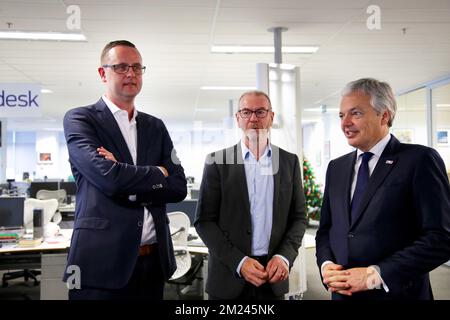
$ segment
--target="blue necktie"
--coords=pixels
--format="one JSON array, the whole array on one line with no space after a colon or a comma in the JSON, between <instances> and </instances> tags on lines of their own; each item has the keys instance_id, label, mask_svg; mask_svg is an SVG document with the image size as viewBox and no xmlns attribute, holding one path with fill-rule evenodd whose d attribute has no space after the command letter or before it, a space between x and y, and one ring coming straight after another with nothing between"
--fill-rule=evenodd
<instances>
[{"instance_id":1,"label":"blue necktie","mask_svg":"<svg viewBox=\"0 0 450 320\"><path fill-rule=\"evenodd\" d=\"M370 159L374 154L370 152L366 152L362 154L362 161L358 171L356 186L354 192L351 204L351 224L355 221L357 212L359 207L367 185L369 180L369 172L368 163Z\"/></svg>"}]
</instances>

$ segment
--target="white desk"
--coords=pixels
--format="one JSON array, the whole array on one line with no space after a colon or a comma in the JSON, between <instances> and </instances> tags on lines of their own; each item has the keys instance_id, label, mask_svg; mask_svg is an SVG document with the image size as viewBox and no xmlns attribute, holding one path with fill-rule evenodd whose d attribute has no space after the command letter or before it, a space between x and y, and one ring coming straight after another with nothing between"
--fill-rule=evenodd
<instances>
[{"instance_id":1,"label":"white desk","mask_svg":"<svg viewBox=\"0 0 450 320\"><path fill-rule=\"evenodd\" d=\"M204 254L206 255L209 253L207 248L201 239L198 235L195 228L190 226L189 231L189 235L197 238L190 241L188 241L188 251L194 253Z\"/></svg>"},{"instance_id":2,"label":"white desk","mask_svg":"<svg viewBox=\"0 0 450 320\"><path fill-rule=\"evenodd\" d=\"M9 245L11 244L4 244L0 249L0 253L5 253L28 252L28 253L35 252L45 252L59 250L64 250L69 248L73 229L61 229L60 231L61 237L53 239L48 239L39 245L30 247L19 247L15 244Z\"/></svg>"},{"instance_id":3,"label":"white desk","mask_svg":"<svg viewBox=\"0 0 450 320\"><path fill-rule=\"evenodd\" d=\"M48 239L39 245L32 247L19 247L16 245L3 246L0 250L0 269L12 270L17 269L32 268L41 268L40 296L41 300L50 300L67 299L67 289L62 279L67 259L67 252L70 245L70 241L72 233L72 229L63 229L59 232L63 235L55 239Z\"/></svg>"},{"instance_id":4,"label":"white desk","mask_svg":"<svg viewBox=\"0 0 450 320\"><path fill-rule=\"evenodd\" d=\"M75 212L75 204L69 204L71 205L64 204L59 206L58 205L58 210L61 212Z\"/></svg>"}]
</instances>

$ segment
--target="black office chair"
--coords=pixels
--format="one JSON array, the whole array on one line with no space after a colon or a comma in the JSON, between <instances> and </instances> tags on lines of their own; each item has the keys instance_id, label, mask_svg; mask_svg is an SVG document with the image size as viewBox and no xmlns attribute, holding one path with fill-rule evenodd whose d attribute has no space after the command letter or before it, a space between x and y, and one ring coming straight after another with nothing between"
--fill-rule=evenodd
<instances>
[{"instance_id":1,"label":"black office chair","mask_svg":"<svg viewBox=\"0 0 450 320\"><path fill-rule=\"evenodd\" d=\"M24 269L16 271L10 272L5 272L2 277L2 287L8 287L8 281L14 279L23 277L26 282L31 278L34 282L34 286L37 286L39 283L37 276L41 274L41 270L34 270L35 268L37 269L41 268L41 257L40 253L32 253L28 254L24 254L16 255L13 254L2 257L2 264L5 269L15 270L23 268Z\"/></svg>"},{"instance_id":2,"label":"black office chair","mask_svg":"<svg viewBox=\"0 0 450 320\"><path fill-rule=\"evenodd\" d=\"M8 272L3 274L2 281L2 287L5 287L4 288L8 286L8 281L14 279L24 277L25 282L26 282L30 279L34 279L34 286L37 286L39 283L39 279L38 281L37 276L41 274L41 270L24 269L19 271L13 272Z\"/></svg>"}]
</instances>

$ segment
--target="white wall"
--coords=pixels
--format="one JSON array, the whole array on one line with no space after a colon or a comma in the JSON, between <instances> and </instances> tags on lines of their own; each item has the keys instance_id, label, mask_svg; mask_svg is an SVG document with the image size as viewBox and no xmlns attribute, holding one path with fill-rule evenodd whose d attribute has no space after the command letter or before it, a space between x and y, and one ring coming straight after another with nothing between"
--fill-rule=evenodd
<instances>
[{"instance_id":1,"label":"white wall","mask_svg":"<svg viewBox=\"0 0 450 320\"><path fill-rule=\"evenodd\" d=\"M318 182L324 184L325 180L326 170L329 161L354 150L347 142L340 128L340 120L337 112L331 112L323 115L320 121L303 125L304 142L304 153L308 158L311 163ZM393 130L395 136L395 130L402 130L407 129L413 131L413 136L412 143L425 145L427 144L426 129L426 120L424 111L407 111L403 112L398 112L394 121ZM436 148L444 159L449 159L450 155L450 148ZM329 160L326 158L329 152ZM330 139L328 144L327 137Z\"/></svg>"},{"instance_id":2,"label":"white wall","mask_svg":"<svg viewBox=\"0 0 450 320\"><path fill-rule=\"evenodd\" d=\"M62 131L39 131L37 132L17 132L15 147L12 143L13 134L9 131L8 135L7 172L11 178L21 181L23 172L29 172L32 179L34 170L36 173L34 178L43 178L45 174L49 178L62 178L67 179L71 173L68 158L67 148ZM201 122L194 123L191 127L172 125L167 126L176 149L187 176L194 176L196 182L200 184L202 175L205 158L208 153L228 147L238 142L240 137L234 118L217 124L213 127L204 128ZM311 163L318 183L324 184L326 170L329 160L334 159L353 150L348 144L340 128L340 122L337 112L329 112L322 116L322 120L316 122L303 125L303 149L305 155ZM395 128L414 128L414 143L426 144L426 135L425 120L422 112L398 113L394 122ZM52 164L37 164L38 152L52 152ZM448 146L440 151L448 160ZM282 134L274 130L273 135Z\"/></svg>"},{"instance_id":3,"label":"white wall","mask_svg":"<svg viewBox=\"0 0 450 320\"><path fill-rule=\"evenodd\" d=\"M61 131L44 131L32 132L20 131L18 132L8 132L7 147L8 149L6 165L7 178L15 179L17 181L22 181L23 172L29 172L31 179L43 179L45 175L50 179L62 178L67 179L71 173L68 161L68 156L67 149L64 138ZM38 158L40 152L51 153L52 161L49 163L39 163Z\"/></svg>"},{"instance_id":4,"label":"white wall","mask_svg":"<svg viewBox=\"0 0 450 320\"><path fill-rule=\"evenodd\" d=\"M202 176L204 164L207 154L230 146L236 143L240 138L231 139L237 136L237 129L233 128L204 128L198 123L191 129L186 129L169 131L171 137L178 156L185 171L186 176L193 176L196 183L200 183Z\"/></svg>"},{"instance_id":5,"label":"white wall","mask_svg":"<svg viewBox=\"0 0 450 320\"><path fill-rule=\"evenodd\" d=\"M8 149L6 165L6 179L14 179L17 181L22 181L23 172L29 172L31 178L36 169L36 161L35 142L36 136L34 132L7 132L7 147Z\"/></svg>"}]
</instances>

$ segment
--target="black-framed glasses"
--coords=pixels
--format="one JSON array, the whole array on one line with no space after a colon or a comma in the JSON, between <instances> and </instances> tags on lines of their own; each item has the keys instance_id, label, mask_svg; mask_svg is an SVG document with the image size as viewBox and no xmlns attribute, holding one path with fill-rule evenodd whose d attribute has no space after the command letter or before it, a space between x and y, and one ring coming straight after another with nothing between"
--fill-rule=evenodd
<instances>
[{"instance_id":1,"label":"black-framed glasses","mask_svg":"<svg viewBox=\"0 0 450 320\"><path fill-rule=\"evenodd\" d=\"M146 67L139 64L137 64L129 65L125 63L120 63L122 64L116 64L110 65L106 64L101 66L104 68L113 68L114 72L118 73L119 74L124 74L128 72L130 67L131 67L133 71L136 75L140 75L145 73Z\"/></svg>"},{"instance_id":2,"label":"black-framed glasses","mask_svg":"<svg viewBox=\"0 0 450 320\"><path fill-rule=\"evenodd\" d=\"M241 117L245 119L247 119L251 118L252 114L255 113L256 117L259 118L265 118L271 109L264 109L263 108L253 111L249 109L242 109L237 112L239 112Z\"/></svg>"}]
</instances>

